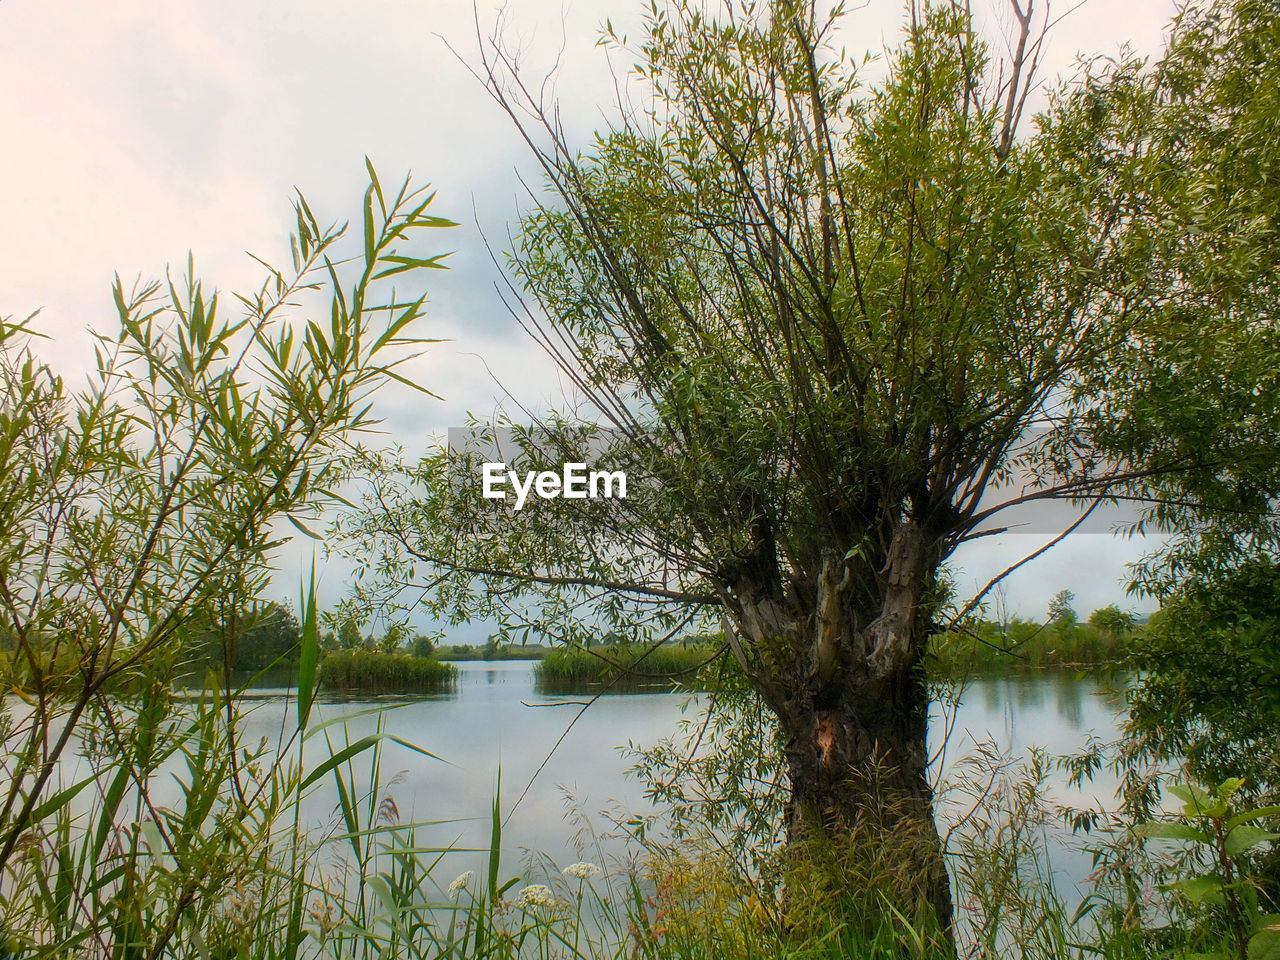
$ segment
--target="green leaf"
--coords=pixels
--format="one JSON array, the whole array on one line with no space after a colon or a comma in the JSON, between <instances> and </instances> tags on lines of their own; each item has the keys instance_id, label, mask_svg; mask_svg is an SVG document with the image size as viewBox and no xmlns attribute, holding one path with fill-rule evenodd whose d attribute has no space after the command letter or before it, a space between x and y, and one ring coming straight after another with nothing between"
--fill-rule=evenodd
<instances>
[{"instance_id":1,"label":"green leaf","mask_svg":"<svg viewBox=\"0 0 1280 960\"><path fill-rule=\"evenodd\" d=\"M67 804L77 795L89 785L96 782L95 777L89 777L61 791L34 809L31 815L32 822L38 822Z\"/></svg>"},{"instance_id":2,"label":"green leaf","mask_svg":"<svg viewBox=\"0 0 1280 960\"><path fill-rule=\"evenodd\" d=\"M304 616L299 666L297 713L299 729L305 730L314 699L318 658L319 636L316 603L315 578L315 564L313 556L309 588L303 599Z\"/></svg>"},{"instance_id":3,"label":"green leaf","mask_svg":"<svg viewBox=\"0 0 1280 960\"><path fill-rule=\"evenodd\" d=\"M1242 778L1228 778L1217 788L1216 793L1219 800L1224 801L1228 801L1240 789L1244 782Z\"/></svg>"},{"instance_id":4,"label":"green leaf","mask_svg":"<svg viewBox=\"0 0 1280 960\"><path fill-rule=\"evenodd\" d=\"M1280 805L1269 805L1245 811L1235 815L1225 821L1224 826L1229 830L1240 824L1263 818L1280 816Z\"/></svg>"},{"instance_id":5,"label":"green leaf","mask_svg":"<svg viewBox=\"0 0 1280 960\"><path fill-rule=\"evenodd\" d=\"M1149 838L1187 840L1204 843L1210 839L1204 832L1183 823L1150 821L1140 824L1133 829L1138 836Z\"/></svg>"},{"instance_id":6,"label":"green leaf","mask_svg":"<svg viewBox=\"0 0 1280 960\"><path fill-rule=\"evenodd\" d=\"M1178 889L1192 902L1197 904L1207 900L1214 902L1221 897L1223 883L1220 878L1212 876L1186 878L1177 882L1173 886Z\"/></svg>"},{"instance_id":7,"label":"green leaf","mask_svg":"<svg viewBox=\"0 0 1280 960\"><path fill-rule=\"evenodd\" d=\"M427 258L418 258L396 255L389 255L382 258L383 262L394 263L398 266L389 267L377 273L372 279L380 279L415 269L449 269L442 261L452 254L450 252Z\"/></svg>"},{"instance_id":8,"label":"green leaf","mask_svg":"<svg viewBox=\"0 0 1280 960\"><path fill-rule=\"evenodd\" d=\"M386 205L385 200L378 176L370 158L366 155L364 159L367 171L369 175L371 185L377 196L380 209L384 218L386 217Z\"/></svg>"},{"instance_id":9,"label":"green leaf","mask_svg":"<svg viewBox=\"0 0 1280 960\"><path fill-rule=\"evenodd\" d=\"M488 869L488 880L489 902L495 905L500 895L498 881L501 845L502 825L500 810L501 778L501 769L499 768L497 776L492 812L491 834Z\"/></svg>"},{"instance_id":10,"label":"green leaf","mask_svg":"<svg viewBox=\"0 0 1280 960\"><path fill-rule=\"evenodd\" d=\"M1269 924L1251 937L1248 943L1247 952L1248 960L1280 960L1280 924Z\"/></svg>"},{"instance_id":11,"label":"green leaf","mask_svg":"<svg viewBox=\"0 0 1280 960\"><path fill-rule=\"evenodd\" d=\"M419 392L438 400L443 400L442 397L418 383L411 381L390 369L385 367L378 370L381 374Z\"/></svg>"},{"instance_id":12,"label":"green leaf","mask_svg":"<svg viewBox=\"0 0 1280 960\"><path fill-rule=\"evenodd\" d=\"M393 742L421 755L447 764L451 766L455 765L435 754L413 743L396 736L387 734L387 738Z\"/></svg>"},{"instance_id":13,"label":"green leaf","mask_svg":"<svg viewBox=\"0 0 1280 960\"><path fill-rule=\"evenodd\" d=\"M352 758L373 746L382 738L378 735L369 735L351 744L329 757L308 775L299 786L299 790L305 789L331 771Z\"/></svg>"},{"instance_id":14,"label":"green leaf","mask_svg":"<svg viewBox=\"0 0 1280 960\"><path fill-rule=\"evenodd\" d=\"M1228 856L1236 857L1249 850L1261 843L1279 838L1280 834L1267 831L1255 826L1245 824L1234 827L1227 835L1224 847Z\"/></svg>"},{"instance_id":15,"label":"green leaf","mask_svg":"<svg viewBox=\"0 0 1280 960\"><path fill-rule=\"evenodd\" d=\"M1188 818L1197 817L1217 818L1225 815L1227 808L1226 802L1218 799L1200 786L1189 783L1187 784L1167 784L1166 789L1174 796L1184 801L1182 814Z\"/></svg>"},{"instance_id":16,"label":"green leaf","mask_svg":"<svg viewBox=\"0 0 1280 960\"><path fill-rule=\"evenodd\" d=\"M291 524L303 534L315 540L323 540L323 536L307 526L291 514L286 514L286 517Z\"/></svg>"},{"instance_id":17,"label":"green leaf","mask_svg":"<svg viewBox=\"0 0 1280 960\"><path fill-rule=\"evenodd\" d=\"M366 191L364 203L364 212L363 223L366 270L372 271L376 258L376 239L373 210L374 187L371 185Z\"/></svg>"}]
</instances>

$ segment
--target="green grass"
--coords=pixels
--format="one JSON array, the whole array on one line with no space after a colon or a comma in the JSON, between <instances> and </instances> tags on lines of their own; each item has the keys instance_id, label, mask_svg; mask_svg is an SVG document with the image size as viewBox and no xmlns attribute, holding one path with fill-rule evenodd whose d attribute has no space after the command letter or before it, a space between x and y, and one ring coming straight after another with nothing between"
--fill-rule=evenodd
<instances>
[{"instance_id":1,"label":"green grass","mask_svg":"<svg viewBox=\"0 0 1280 960\"><path fill-rule=\"evenodd\" d=\"M344 650L325 653L319 671L320 686L331 692L348 693L354 692L387 693L435 692L450 689L456 681L457 668L434 658L417 657L406 653L388 653L360 650Z\"/></svg>"}]
</instances>

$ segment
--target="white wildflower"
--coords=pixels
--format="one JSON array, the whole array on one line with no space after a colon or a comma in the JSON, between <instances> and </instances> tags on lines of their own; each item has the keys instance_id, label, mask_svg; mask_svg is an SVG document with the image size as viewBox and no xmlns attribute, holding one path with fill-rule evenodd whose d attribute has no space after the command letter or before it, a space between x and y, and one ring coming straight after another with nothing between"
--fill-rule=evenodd
<instances>
[{"instance_id":1,"label":"white wildflower","mask_svg":"<svg viewBox=\"0 0 1280 960\"><path fill-rule=\"evenodd\" d=\"M530 884L521 890L514 900L515 905L521 909L540 906L550 908L556 906L556 901L550 888L541 884Z\"/></svg>"},{"instance_id":2,"label":"white wildflower","mask_svg":"<svg viewBox=\"0 0 1280 960\"><path fill-rule=\"evenodd\" d=\"M601 869L594 864L587 862L579 862L570 865L562 870L563 875L576 879L583 880L587 880L600 875Z\"/></svg>"},{"instance_id":3,"label":"white wildflower","mask_svg":"<svg viewBox=\"0 0 1280 960\"><path fill-rule=\"evenodd\" d=\"M450 897L456 897L459 891L467 888L473 877L472 871L468 870L463 873L453 880L448 889L448 893Z\"/></svg>"}]
</instances>

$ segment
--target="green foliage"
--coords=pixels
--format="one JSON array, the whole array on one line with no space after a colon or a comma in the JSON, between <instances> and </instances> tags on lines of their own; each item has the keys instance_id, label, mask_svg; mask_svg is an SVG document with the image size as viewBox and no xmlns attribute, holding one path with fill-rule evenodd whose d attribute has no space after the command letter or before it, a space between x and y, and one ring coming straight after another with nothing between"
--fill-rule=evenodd
<instances>
[{"instance_id":1,"label":"green foliage","mask_svg":"<svg viewBox=\"0 0 1280 960\"><path fill-rule=\"evenodd\" d=\"M388 693L437 692L450 689L456 681L457 669L450 664L441 662L431 657L421 657L410 654L358 649L327 652L320 664L319 683L327 690L340 693Z\"/></svg>"},{"instance_id":2,"label":"green foliage","mask_svg":"<svg viewBox=\"0 0 1280 960\"><path fill-rule=\"evenodd\" d=\"M1132 632L1136 624L1136 618L1133 613L1122 611L1116 604L1110 604L1094 611L1088 618L1089 625L1094 627L1109 635L1116 636L1124 635Z\"/></svg>"},{"instance_id":3,"label":"green foliage","mask_svg":"<svg viewBox=\"0 0 1280 960\"><path fill-rule=\"evenodd\" d=\"M1169 597L1133 646L1132 666L1139 674L1131 693L1131 750L1161 760L1185 758L1194 777L1216 783L1232 775L1244 776L1250 796L1275 796L1280 789L1280 567L1269 559L1260 558L1187 579Z\"/></svg>"},{"instance_id":4,"label":"green foliage","mask_svg":"<svg viewBox=\"0 0 1280 960\"><path fill-rule=\"evenodd\" d=\"M0 706L4 780L0 785L0 930L19 932L48 956L155 957L173 954L296 957L303 937L305 905L319 883L298 833L300 804L317 771L338 769L334 756L307 775L290 747L303 735L311 689L306 656L315 649L313 594L307 597L298 729L278 753L241 740L233 680L225 675L193 700L171 692L194 638L237 638L266 583L283 520L302 533L332 498L336 452L374 424L368 399L423 342L414 331L424 300L397 297L386 279L410 269L440 266L439 259L409 255L421 230L449 223L426 212L432 198L407 183L386 193L371 167L364 207L363 256L349 261L340 253L344 227L323 227L299 197L289 268L271 267L260 288L229 300L205 288L188 262L186 278L113 289L118 327L96 337L94 373L75 391L36 357L27 338L32 324L0 323L0 614L10 646L5 655L23 696ZM353 887L362 921L372 902L370 886ZM66 783L76 749L84 753L83 778ZM367 754L376 740L344 749L345 760ZM172 804L158 793L157 781L174 782ZM373 851L381 837L354 838Z\"/></svg>"},{"instance_id":5,"label":"green foliage","mask_svg":"<svg viewBox=\"0 0 1280 960\"><path fill-rule=\"evenodd\" d=\"M539 644L501 644L487 642L483 647L461 644L441 644L436 651L437 659L448 661L481 660L538 660L551 651L551 647Z\"/></svg>"},{"instance_id":6,"label":"green foliage","mask_svg":"<svg viewBox=\"0 0 1280 960\"><path fill-rule=\"evenodd\" d=\"M833 832L852 829L862 805L882 798L849 786L889 755L919 822L931 822L925 736L929 694L921 668L942 604L942 565L960 545L999 526L1011 506L1055 497L1088 506L1126 492L1134 479L1188 468L1153 444L1120 458L1098 453L1117 412L1109 372L1159 363L1166 342L1202 327L1150 316L1148 247L1130 206L1142 179L1143 118L1093 102L1097 88L1143 107L1149 99L1141 66L1128 61L1061 93L1032 129L1017 129L1031 61L1001 65L986 47L967 6L938 0L913 6L910 26L873 74L838 47L841 6L828 18L815 3L762 3L711 14L698 0L649 5L637 43L605 31L646 88L649 107L605 122L585 149L567 140L559 116L515 72L518 55L495 43L482 70L496 99L523 128L550 188L524 215L511 257L513 311L573 384L575 400L534 429L501 414L474 424L479 448L499 443L528 469L602 449L595 465L633 477L625 502L552 500L513 512L481 497L478 450L434 450L414 466L389 455L354 461L371 486L364 508L346 519L350 553L378 569L367 602L410 597L443 622L491 615L509 636L527 629L579 649L604 630L651 642L687 629L722 628L739 670L779 720L791 785L824 811ZM937 843L931 875L941 913L946 894ZM1190 378L1183 388L1212 404L1213 380ZM819 774L832 756L849 769Z\"/></svg>"},{"instance_id":7,"label":"green foliage","mask_svg":"<svg viewBox=\"0 0 1280 960\"><path fill-rule=\"evenodd\" d=\"M1049 622L1058 626L1067 627L1075 625L1078 619L1077 615L1072 605L1075 598L1073 593L1069 590L1064 589L1055 594L1049 603L1048 612Z\"/></svg>"},{"instance_id":8,"label":"green foliage","mask_svg":"<svg viewBox=\"0 0 1280 960\"><path fill-rule=\"evenodd\" d=\"M1256 821L1280 817L1280 806L1238 808L1235 797L1243 782L1234 777L1211 789L1190 781L1165 785L1168 792L1183 802L1179 817L1173 820L1150 820L1134 828L1141 837L1192 844L1181 877L1161 888L1173 896L1169 909L1175 923L1192 932L1190 948L1200 951L1193 955L1208 960L1264 960L1280 955L1280 915L1260 903L1251 873L1251 853L1263 845L1271 845L1280 835L1260 827Z\"/></svg>"},{"instance_id":9,"label":"green foliage","mask_svg":"<svg viewBox=\"0 0 1280 960\"><path fill-rule=\"evenodd\" d=\"M371 496L346 522L351 552L378 569L367 600L420 596L442 622L492 615L509 636L528 629L581 649L603 629L650 641L688 628L722 627L740 672L778 720L790 784L846 831L879 796L849 786L889 754L922 822L930 818L924 655L943 615L941 567L959 545L1001 526L1012 507L1058 497L1086 510L1109 501L1152 503L1151 524L1231 507L1264 504L1275 494L1279 339L1263 274L1270 269L1274 177L1247 175L1245 206L1232 203L1230 151L1236 123L1258 171L1270 170L1274 57L1254 28L1271 8L1241 0L1201 44L1187 15L1167 62L1097 61L1057 93L1030 129L1016 123L1032 77L991 57L964 3L913 4L910 27L873 73L837 48L837 22L809 3L759 3L714 14L695 1L651 5L636 44L607 31L647 91L647 109L607 120L587 147L567 140L559 115L514 73L518 55L496 42L480 72L536 153L551 196L535 195L511 255L513 311L561 366L576 401L535 430L498 413L475 430L531 466L581 457L602 422L612 428L598 465L636 478L625 503L549 501L514 514L480 497L477 451L433 451L415 466L384 455L352 464L370 475ZM1097 659L1120 650L1118 626L1078 625L1064 603L1050 636ZM1257 80L1225 65L1237 53L1258 66ZM1243 16L1254 40L1233 38ZM818 775L831 757L848 768ZM959 627L981 597L954 614Z\"/></svg>"},{"instance_id":10,"label":"green foliage","mask_svg":"<svg viewBox=\"0 0 1280 960\"><path fill-rule=\"evenodd\" d=\"M428 658L435 655L435 644L430 636L418 633L414 635L410 645L409 650L413 656L420 658Z\"/></svg>"},{"instance_id":11,"label":"green foliage","mask_svg":"<svg viewBox=\"0 0 1280 960\"><path fill-rule=\"evenodd\" d=\"M187 645L188 654L202 667L206 665L243 672L250 671L255 673L281 667L289 668L296 667L301 649L301 628L295 613L286 606L269 602L256 609L247 610L242 615L229 617L216 633L212 632Z\"/></svg>"},{"instance_id":12,"label":"green foliage","mask_svg":"<svg viewBox=\"0 0 1280 960\"><path fill-rule=\"evenodd\" d=\"M1134 343L1082 386L1093 395L1106 394L1096 413L1107 423L1095 436L1100 449L1115 457L1143 459L1155 454L1177 469L1145 479L1130 492L1148 503L1139 528L1170 531L1169 544L1136 567L1133 589L1159 597L1176 588L1181 579L1244 560L1261 547L1273 551L1280 538L1275 502L1280 492L1280 461L1275 444L1280 432L1280 329L1275 312L1280 300L1280 223L1273 214L1280 204L1274 124L1280 100L1280 9L1266 0L1196 0L1179 13L1166 56L1141 80L1109 85L1091 84L1080 95L1122 124L1140 130L1127 232L1146 267L1136 261L1130 282L1150 299L1134 332L1139 340L1159 345L1151 352Z\"/></svg>"},{"instance_id":13,"label":"green foliage","mask_svg":"<svg viewBox=\"0 0 1280 960\"><path fill-rule=\"evenodd\" d=\"M969 619L944 632L930 637L930 658L926 664L933 678L962 677L972 672L1027 669L1095 667L1117 669L1124 665L1135 635L1133 616L1116 610L1114 616L1105 608L1094 613L1086 624L1061 619L1044 624L1016 617L1001 622ZM1095 617L1105 621L1109 626L1100 626Z\"/></svg>"},{"instance_id":14,"label":"green foliage","mask_svg":"<svg viewBox=\"0 0 1280 960\"><path fill-rule=\"evenodd\" d=\"M339 647L344 650L352 650L365 648L367 644L361 633L361 626L354 618L346 617L338 622L334 640Z\"/></svg>"}]
</instances>

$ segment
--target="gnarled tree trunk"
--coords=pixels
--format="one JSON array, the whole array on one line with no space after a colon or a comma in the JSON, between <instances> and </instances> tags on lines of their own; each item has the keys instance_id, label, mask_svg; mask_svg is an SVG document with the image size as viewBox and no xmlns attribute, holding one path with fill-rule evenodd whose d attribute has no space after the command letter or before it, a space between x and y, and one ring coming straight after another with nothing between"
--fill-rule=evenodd
<instances>
[{"instance_id":1,"label":"gnarled tree trunk","mask_svg":"<svg viewBox=\"0 0 1280 960\"><path fill-rule=\"evenodd\" d=\"M801 591L767 590L739 581L734 612L758 655L749 660L736 640L733 648L780 722L791 791L787 807L787 836L795 844L816 840L828 842L850 859L848 875L891 894L905 911L929 910L948 933L954 912L941 842L933 816L933 792L927 775L929 694L922 660L931 620L920 601L936 570L936 541L908 519L894 524L887 550L879 558L826 556L813 581L806 610Z\"/></svg>"},{"instance_id":2,"label":"gnarled tree trunk","mask_svg":"<svg viewBox=\"0 0 1280 960\"><path fill-rule=\"evenodd\" d=\"M929 700L923 671L917 663L883 677L855 679L824 689L799 689L779 718L785 735L785 756L792 791L787 807L787 837L794 842L814 837L816 830L826 839L852 838L857 845L847 852L861 861L855 865L870 880L882 880L908 906L927 905L945 929L952 921L952 903L941 843L933 818L932 791L926 771L929 755L926 736Z\"/></svg>"}]
</instances>

